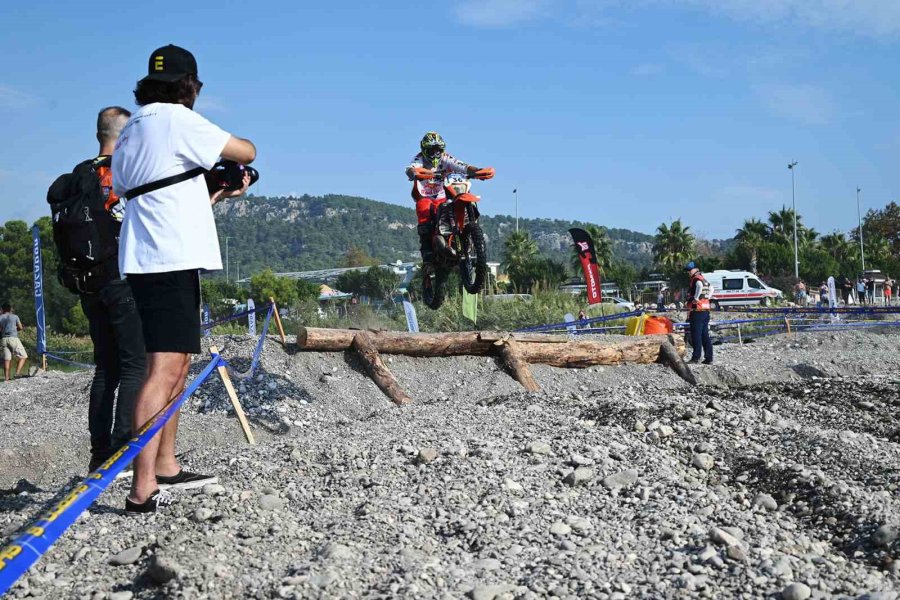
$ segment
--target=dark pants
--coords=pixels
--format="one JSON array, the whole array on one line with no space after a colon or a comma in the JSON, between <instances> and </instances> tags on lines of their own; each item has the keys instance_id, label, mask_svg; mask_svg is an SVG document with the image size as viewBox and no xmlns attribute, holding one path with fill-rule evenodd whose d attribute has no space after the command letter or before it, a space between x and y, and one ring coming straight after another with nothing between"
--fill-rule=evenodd
<instances>
[{"instance_id":1,"label":"dark pants","mask_svg":"<svg viewBox=\"0 0 900 600\"><path fill-rule=\"evenodd\" d=\"M135 401L145 376L145 351L142 327L129 284L123 280L114 280L106 285L97 295L81 294L81 304L90 325L90 334L94 347L95 372L90 391L89 416L89 427L92 457L106 459L132 437L132 418ZM118 402L114 401L118 387Z\"/></svg>"},{"instance_id":2,"label":"dark pants","mask_svg":"<svg viewBox=\"0 0 900 600\"><path fill-rule=\"evenodd\" d=\"M711 362L713 358L713 349L709 331L710 311L691 311L689 319L692 350L692 355L691 360L699 360L701 356L701 348L704 355L704 359Z\"/></svg>"}]
</instances>

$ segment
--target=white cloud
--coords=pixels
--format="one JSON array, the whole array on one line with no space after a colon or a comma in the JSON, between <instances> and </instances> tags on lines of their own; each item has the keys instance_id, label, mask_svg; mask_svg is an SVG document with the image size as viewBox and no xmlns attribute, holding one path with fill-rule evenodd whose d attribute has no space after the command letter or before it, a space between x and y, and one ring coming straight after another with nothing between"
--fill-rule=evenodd
<instances>
[{"instance_id":1,"label":"white cloud","mask_svg":"<svg viewBox=\"0 0 900 600\"><path fill-rule=\"evenodd\" d=\"M652 77L660 74L664 71L661 65L653 63L644 63L634 67L631 71L632 75L639 77Z\"/></svg>"},{"instance_id":2,"label":"white cloud","mask_svg":"<svg viewBox=\"0 0 900 600\"><path fill-rule=\"evenodd\" d=\"M464 0L456 4L455 12L458 19L465 24L482 27L505 27L531 21L543 16L552 3L548 0Z\"/></svg>"},{"instance_id":3,"label":"white cloud","mask_svg":"<svg viewBox=\"0 0 900 600\"><path fill-rule=\"evenodd\" d=\"M0 84L0 107L19 109L31 107L38 103L38 97L13 87Z\"/></svg>"},{"instance_id":4,"label":"white cloud","mask_svg":"<svg viewBox=\"0 0 900 600\"><path fill-rule=\"evenodd\" d=\"M658 0L663 3L675 6L692 6L727 15L735 19L762 22L792 22L823 30L848 32L866 35L884 36L900 32L900 3L893 0Z\"/></svg>"},{"instance_id":5,"label":"white cloud","mask_svg":"<svg viewBox=\"0 0 900 600\"><path fill-rule=\"evenodd\" d=\"M790 23L827 31L837 31L869 36L889 36L900 32L900 2L893 0L623 0L457 0L455 10L457 17L466 24L488 27L503 27L532 21L550 16L572 25L595 24L607 24L618 13L643 9L663 8L705 11L741 21L765 24Z\"/></svg>"},{"instance_id":6,"label":"white cloud","mask_svg":"<svg viewBox=\"0 0 900 600\"><path fill-rule=\"evenodd\" d=\"M769 84L757 86L755 90L757 95L765 107L773 114L794 121L809 125L821 125L829 123L833 120L837 112L837 108L834 102L826 91L820 87L808 84Z\"/></svg>"},{"instance_id":7,"label":"white cloud","mask_svg":"<svg viewBox=\"0 0 900 600\"><path fill-rule=\"evenodd\" d=\"M196 99L194 107L199 113L220 112L227 112L227 108L221 100L215 97L207 96L201 94Z\"/></svg>"}]
</instances>

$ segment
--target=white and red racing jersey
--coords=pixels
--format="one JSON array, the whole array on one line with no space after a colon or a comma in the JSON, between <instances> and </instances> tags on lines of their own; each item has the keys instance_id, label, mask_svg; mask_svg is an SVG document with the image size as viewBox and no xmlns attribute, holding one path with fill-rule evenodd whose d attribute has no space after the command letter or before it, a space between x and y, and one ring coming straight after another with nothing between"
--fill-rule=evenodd
<instances>
[{"instance_id":1,"label":"white and red racing jersey","mask_svg":"<svg viewBox=\"0 0 900 600\"><path fill-rule=\"evenodd\" d=\"M445 198L445 193L442 179L438 179L415 181L414 197L417 191L420 197L436 199ZM455 158L451 155L445 152L441 157L438 166L436 170L452 173L466 174L468 170L469 165ZM431 164L426 165L425 160L421 152L414 156L411 162L407 168L407 174L411 173L411 169L420 168L432 168Z\"/></svg>"}]
</instances>

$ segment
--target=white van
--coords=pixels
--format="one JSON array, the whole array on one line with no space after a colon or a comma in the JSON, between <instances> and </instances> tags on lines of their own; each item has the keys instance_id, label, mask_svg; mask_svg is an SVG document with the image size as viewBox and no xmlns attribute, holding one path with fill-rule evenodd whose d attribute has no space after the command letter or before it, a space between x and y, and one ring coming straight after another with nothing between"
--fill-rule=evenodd
<instances>
[{"instance_id":1,"label":"white van","mask_svg":"<svg viewBox=\"0 0 900 600\"><path fill-rule=\"evenodd\" d=\"M770 287L761 281L758 276L748 271L734 270L718 270L702 274L713 287L713 294L711 300L711 305L715 310L721 306L757 305L768 306L783 297L783 293L779 290Z\"/></svg>"}]
</instances>

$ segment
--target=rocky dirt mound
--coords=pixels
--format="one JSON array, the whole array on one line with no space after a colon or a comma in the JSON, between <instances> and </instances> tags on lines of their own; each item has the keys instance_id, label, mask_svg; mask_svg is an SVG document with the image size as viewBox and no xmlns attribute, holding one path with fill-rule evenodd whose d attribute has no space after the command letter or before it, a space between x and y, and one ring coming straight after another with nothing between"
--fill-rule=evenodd
<instances>
[{"instance_id":1,"label":"rocky dirt mound","mask_svg":"<svg viewBox=\"0 0 900 600\"><path fill-rule=\"evenodd\" d=\"M179 440L186 466L219 474L220 484L180 494L167 512L138 520L121 514L127 485L117 482L10 593L11 597L75 598L398 597L424 598L839 597L895 598L898 585L900 442L895 416L900 400L898 336L850 332L766 338L750 345L717 347L717 365L694 369L704 384L692 389L660 364L565 370L537 365L532 370L543 391L527 394L490 358L419 359L386 357L396 378L417 402L397 409L378 391L351 356L285 352L276 342L267 343L257 376L236 382L260 443L247 447L220 383L210 380L188 404ZM87 461L86 410L88 375L51 374L0 386L0 489L0 534L7 538L52 501L63 486L83 476ZM237 372L248 368L254 341L237 336L215 339Z\"/></svg>"}]
</instances>

